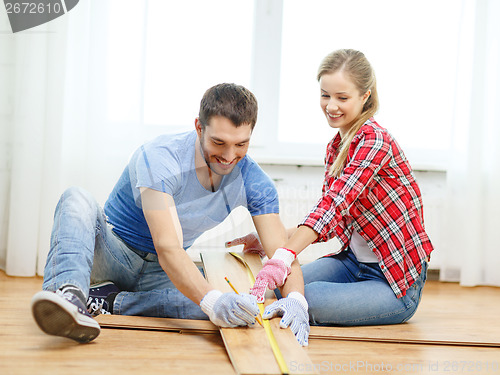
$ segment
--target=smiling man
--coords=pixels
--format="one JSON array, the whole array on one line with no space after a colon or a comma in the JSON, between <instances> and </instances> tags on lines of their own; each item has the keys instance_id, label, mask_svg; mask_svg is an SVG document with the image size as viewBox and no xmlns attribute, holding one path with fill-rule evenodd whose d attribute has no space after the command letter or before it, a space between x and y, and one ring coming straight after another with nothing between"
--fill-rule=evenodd
<instances>
[{"instance_id":1,"label":"smiling man","mask_svg":"<svg viewBox=\"0 0 500 375\"><path fill-rule=\"evenodd\" d=\"M252 326L259 311L254 296L223 293L210 285L185 251L201 234L222 222L235 207L244 206L250 212L264 248L272 252L284 243L286 236L279 214L278 196L273 182L247 154L250 140L257 118L257 102L253 94L244 87L233 84L221 84L208 89L202 100L194 131L172 135L163 135L143 145L134 153L102 209L90 194L79 188L70 188L64 192L56 208L50 249L45 270L43 289L32 298L32 312L40 328L48 334L71 338L79 342L89 342L98 336L101 328L92 317L99 313L197 319L209 319L220 327Z\"/></svg>"}]
</instances>

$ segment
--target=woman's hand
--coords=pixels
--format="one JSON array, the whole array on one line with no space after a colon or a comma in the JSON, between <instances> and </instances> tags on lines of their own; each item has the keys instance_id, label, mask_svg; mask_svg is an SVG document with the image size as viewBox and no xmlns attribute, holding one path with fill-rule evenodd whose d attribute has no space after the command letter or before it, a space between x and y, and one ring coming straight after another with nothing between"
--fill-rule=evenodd
<instances>
[{"instance_id":1,"label":"woman's hand","mask_svg":"<svg viewBox=\"0 0 500 375\"><path fill-rule=\"evenodd\" d=\"M286 298L283 298L266 307L263 317L263 319L270 319L277 316L281 316L280 327L285 328L290 327L300 345L304 346L308 346L308 337L310 331L308 309L308 304L304 296L298 292L290 292Z\"/></svg>"},{"instance_id":2,"label":"woman's hand","mask_svg":"<svg viewBox=\"0 0 500 375\"><path fill-rule=\"evenodd\" d=\"M225 245L226 248L243 244L244 245L243 249L243 253L256 253L263 257L267 256L263 248L258 235L255 231L245 236L237 238L231 241L226 242Z\"/></svg>"},{"instance_id":3,"label":"woman's hand","mask_svg":"<svg viewBox=\"0 0 500 375\"><path fill-rule=\"evenodd\" d=\"M295 253L292 250L284 248L278 248L271 259L264 263L262 268L257 275L254 285L250 292L253 295L257 297L257 303L263 303L265 298L265 293L268 288L272 290L283 286L287 277L291 271L291 266L296 257Z\"/></svg>"}]
</instances>

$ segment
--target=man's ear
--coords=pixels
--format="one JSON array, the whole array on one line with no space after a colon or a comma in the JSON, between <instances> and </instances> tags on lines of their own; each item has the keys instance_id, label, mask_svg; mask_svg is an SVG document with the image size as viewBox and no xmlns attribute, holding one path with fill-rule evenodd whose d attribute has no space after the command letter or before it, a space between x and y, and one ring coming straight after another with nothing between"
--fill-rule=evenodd
<instances>
[{"instance_id":1,"label":"man's ear","mask_svg":"<svg viewBox=\"0 0 500 375\"><path fill-rule=\"evenodd\" d=\"M198 117L195 120L195 128L199 138L201 138L202 128L203 128L201 122Z\"/></svg>"}]
</instances>

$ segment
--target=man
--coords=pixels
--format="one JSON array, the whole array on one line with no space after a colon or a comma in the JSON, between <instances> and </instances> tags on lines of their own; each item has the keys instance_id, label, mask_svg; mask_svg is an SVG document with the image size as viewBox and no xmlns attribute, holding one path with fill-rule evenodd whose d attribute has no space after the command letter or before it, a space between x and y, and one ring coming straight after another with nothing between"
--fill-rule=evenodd
<instances>
[{"instance_id":1,"label":"man","mask_svg":"<svg viewBox=\"0 0 500 375\"><path fill-rule=\"evenodd\" d=\"M87 311L120 314L199 319L209 318L216 325L227 327L254 325L258 310L255 297L247 294L222 293L210 285L185 251L205 231L214 227L225 219L235 207L244 206L248 208L265 250L281 247L287 236L280 220L277 192L271 180L251 158L246 155L257 116L257 102L253 94L242 86L231 84L221 84L208 89L201 102L199 116L195 121L195 132L161 136L141 147L135 152L102 209L91 195L79 188L70 188L63 193L56 209L49 253L45 269L43 289L32 298L32 312L37 323L45 333L70 338L79 342L89 342L100 334L100 326ZM100 283L94 287L90 289L90 283Z\"/></svg>"}]
</instances>

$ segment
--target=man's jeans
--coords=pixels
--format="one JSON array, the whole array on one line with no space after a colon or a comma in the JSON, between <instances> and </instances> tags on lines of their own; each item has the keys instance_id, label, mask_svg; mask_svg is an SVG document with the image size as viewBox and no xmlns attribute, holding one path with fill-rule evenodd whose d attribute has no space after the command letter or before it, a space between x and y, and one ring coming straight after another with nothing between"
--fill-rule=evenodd
<instances>
[{"instance_id":1,"label":"man's jeans","mask_svg":"<svg viewBox=\"0 0 500 375\"><path fill-rule=\"evenodd\" d=\"M302 267L305 285L305 296L309 306L310 321L312 325L328 325L351 326L392 324L403 323L412 317L416 310L420 301L423 287L426 279L427 263L425 262L420 276L408 290L405 296L397 298L384 276L377 263L359 263L350 249L335 256L321 258Z\"/></svg>"},{"instance_id":2,"label":"man's jeans","mask_svg":"<svg viewBox=\"0 0 500 375\"><path fill-rule=\"evenodd\" d=\"M208 319L199 306L190 300L177 290L159 264L156 254L141 251L130 248L112 231L112 226L108 224L103 210L89 193L79 188L70 188L63 193L56 209L51 239L51 246L45 269L43 290L55 291L62 286L70 284L79 287L88 297L90 282L113 281L121 291L115 298L113 314L194 319Z\"/></svg>"}]
</instances>

